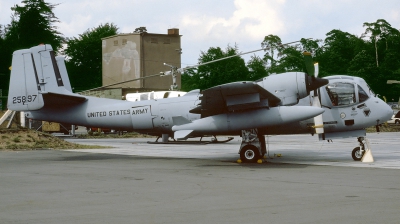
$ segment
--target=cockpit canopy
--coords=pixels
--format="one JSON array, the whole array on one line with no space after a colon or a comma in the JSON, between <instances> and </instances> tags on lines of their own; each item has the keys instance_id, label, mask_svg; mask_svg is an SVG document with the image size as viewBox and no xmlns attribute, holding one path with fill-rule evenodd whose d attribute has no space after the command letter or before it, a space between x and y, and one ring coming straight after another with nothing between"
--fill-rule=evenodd
<instances>
[{"instance_id":1,"label":"cockpit canopy","mask_svg":"<svg viewBox=\"0 0 400 224\"><path fill-rule=\"evenodd\" d=\"M325 78L329 79L329 84L325 86L325 90L328 95L332 106L346 106L358 103L361 103L367 100L373 93L372 91L363 79L357 77L343 76L331 76Z\"/></svg>"}]
</instances>

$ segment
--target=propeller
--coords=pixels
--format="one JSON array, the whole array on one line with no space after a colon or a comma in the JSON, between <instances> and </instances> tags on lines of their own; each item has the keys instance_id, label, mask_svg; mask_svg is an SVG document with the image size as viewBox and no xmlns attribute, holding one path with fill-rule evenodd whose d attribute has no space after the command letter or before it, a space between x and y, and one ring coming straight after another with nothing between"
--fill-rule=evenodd
<instances>
[{"instance_id":1,"label":"propeller","mask_svg":"<svg viewBox=\"0 0 400 224\"><path fill-rule=\"evenodd\" d=\"M327 85L329 81L325 79L318 78L319 68L318 63L313 64L313 60L310 52L305 52L303 53L304 57L304 60L308 74L309 74L309 83L313 83L314 85L319 84L324 84L319 86ZM315 117L314 118L314 124L313 128L315 129L315 133L318 134L323 134L324 132L323 123L323 119L322 114L319 115ZM319 95L320 95L319 88L313 88L313 85L310 85L309 89L312 89L312 93L313 97L312 106L313 106L321 108L321 105Z\"/></svg>"}]
</instances>

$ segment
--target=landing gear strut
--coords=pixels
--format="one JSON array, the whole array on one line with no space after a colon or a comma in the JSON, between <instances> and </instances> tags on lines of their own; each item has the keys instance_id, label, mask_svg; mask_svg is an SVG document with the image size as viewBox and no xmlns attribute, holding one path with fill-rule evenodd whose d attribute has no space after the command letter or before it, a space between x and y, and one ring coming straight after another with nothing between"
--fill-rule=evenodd
<instances>
[{"instance_id":1,"label":"landing gear strut","mask_svg":"<svg viewBox=\"0 0 400 224\"><path fill-rule=\"evenodd\" d=\"M357 161L361 161L362 158L365 152L365 144L362 142L366 139L363 137L358 137L357 139L360 145L359 147L354 148L352 152L352 156L353 160Z\"/></svg>"},{"instance_id":2,"label":"landing gear strut","mask_svg":"<svg viewBox=\"0 0 400 224\"><path fill-rule=\"evenodd\" d=\"M259 134L257 129L250 129L248 130L242 130L242 141L239 152L241 161L245 163L254 163L261 159L266 153L266 147L265 140L264 136L260 135Z\"/></svg>"}]
</instances>

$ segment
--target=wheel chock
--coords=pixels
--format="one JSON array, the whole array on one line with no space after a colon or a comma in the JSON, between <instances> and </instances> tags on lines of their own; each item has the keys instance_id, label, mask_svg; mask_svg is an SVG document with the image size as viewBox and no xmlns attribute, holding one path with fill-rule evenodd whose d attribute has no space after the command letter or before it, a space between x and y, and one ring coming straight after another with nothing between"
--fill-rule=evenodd
<instances>
[{"instance_id":1,"label":"wheel chock","mask_svg":"<svg viewBox=\"0 0 400 224\"><path fill-rule=\"evenodd\" d=\"M263 163L262 159L258 159L257 162L258 164L262 164Z\"/></svg>"},{"instance_id":2,"label":"wheel chock","mask_svg":"<svg viewBox=\"0 0 400 224\"><path fill-rule=\"evenodd\" d=\"M283 155L279 154L274 154L274 157L281 157Z\"/></svg>"},{"instance_id":3,"label":"wheel chock","mask_svg":"<svg viewBox=\"0 0 400 224\"><path fill-rule=\"evenodd\" d=\"M238 158L237 163L242 163L242 161L243 160L239 159Z\"/></svg>"},{"instance_id":4,"label":"wheel chock","mask_svg":"<svg viewBox=\"0 0 400 224\"><path fill-rule=\"evenodd\" d=\"M369 163L374 162L374 161L371 150L369 149L367 149L364 154L362 158L361 157L361 162L365 162Z\"/></svg>"}]
</instances>

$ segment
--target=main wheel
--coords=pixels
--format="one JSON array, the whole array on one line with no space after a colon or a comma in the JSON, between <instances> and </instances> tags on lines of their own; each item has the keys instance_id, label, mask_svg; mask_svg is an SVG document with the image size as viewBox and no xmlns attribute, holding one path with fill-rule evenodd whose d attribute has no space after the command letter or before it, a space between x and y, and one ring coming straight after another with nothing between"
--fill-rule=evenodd
<instances>
[{"instance_id":1,"label":"main wheel","mask_svg":"<svg viewBox=\"0 0 400 224\"><path fill-rule=\"evenodd\" d=\"M361 161L362 158L365 152L363 149L362 151L360 147L355 147L357 148L354 148L352 152L352 156L353 160L357 161Z\"/></svg>"},{"instance_id":2,"label":"main wheel","mask_svg":"<svg viewBox=\"0 0 400 224\"><path fill-rule=\"evenodd\" d=\"M240 157L242 161L242 162L247 163L253 163L257 162L257 161L260 157L259 151L256 146L251 145L247 145L243 147L240 152Z\"/></svg>"},{"instance_id":3,"label":"main wheel","mask_svg":"<svg viewBox=\"0 0 400 224\"><path fill-rule=\"evenodd\" d=\"M400 120L395 120L395 124L400 124Z\"/></svg>"}]
</instances>

